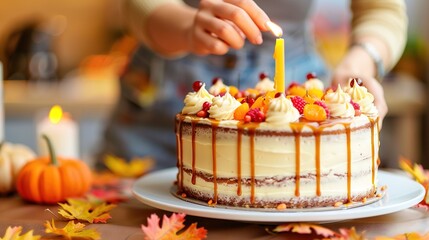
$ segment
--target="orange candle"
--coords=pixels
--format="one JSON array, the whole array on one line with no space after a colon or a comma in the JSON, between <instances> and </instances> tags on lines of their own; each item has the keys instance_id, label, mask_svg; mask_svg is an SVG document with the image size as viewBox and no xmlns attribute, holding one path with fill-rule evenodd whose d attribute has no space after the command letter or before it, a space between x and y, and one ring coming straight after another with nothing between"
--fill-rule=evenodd
<instances>
[{"instance_id":1,"label":"orange candle","mask_svg":"<svg viewBox=\"0 0 429 240\"><path fill-rule=\"evenodd\" d=\"M266 23L266 24L271 31L272 31L275 36L277 36L273 57L275 61L275 73L274 78L275 88L277 92L281 92L284 93L285 91L285 72L284 68L285 64L284 47L284 39L282 38L281 37L283 33L282 29L277 25L270 21Z\"/></svg>"}]
</instances>

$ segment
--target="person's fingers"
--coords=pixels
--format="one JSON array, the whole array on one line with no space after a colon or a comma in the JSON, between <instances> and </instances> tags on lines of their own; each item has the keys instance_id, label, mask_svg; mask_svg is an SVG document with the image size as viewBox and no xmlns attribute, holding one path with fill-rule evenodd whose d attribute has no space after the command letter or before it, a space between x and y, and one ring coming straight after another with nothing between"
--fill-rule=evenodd
<instances>
[{"instance_id":1,"label":"person's fingers","mask_svg":"<svg viewBox=\"0 0 429 240\"><path fill-rule=\"evenodd\" d=\"M266 29L265 22L269 19L263 14L256 17L257 13L255 13L255 6L259 8L253 1L247 0L236 0L222 1L204 0L200 2L200 8L209 10L214 17L219 18L223 20L228 20L234 24L242 31L249 41L255 44L261 44L263 40L259 25L261 25L261 29ZM227 36L224 34L218 34L220 38L224 39ZM254 15L253 18L249 14ZM254 21L256 18L257 22Z\"/></svg>"},{"instance_id":2,"label":"person's fingers","mask_svg":"<svg viewBox=\"0 0 429 240\"><path fill-rule=\"evenodd\" d=\"M210 34L214 37L218 38L234 49L238 49L242 48L244 44L244 40L242 36L242 32L236 27L235 27L233 23L217 18L215 18L209 14L204 13L206 12L201 12L201 14L197 14L195 21L198 23L199 27L205 30L206 34Z\"/></svg>"},{"instance_id":3,"label":"person's fingers","mask_svg":"<svg viewBox=\"0 0 429 240\"><path fill-rule=\"evenodd\" d=\"M229 46L224 42L215 36L209 33L203 29L201 28L196 28L194 31L193 36L191 40L192 48L192 52L198 55L207 55L209 54L222 55L227 53L229 49Z\"/></svg>"},{"instance_id":4,"label":"person's fingers","mask_svg":"<svg viewBox=\"0 0 429 240\"><path fill-rule=\"evenodd\" d=\"M266 25L266 22L270 20L270 19L266 13L252 0L224 0L224 1L234 5L238 6L246 11L253 21L257 25L260 30L265 31L269 31L269 30Z\"/></svg>"}]
</instances>

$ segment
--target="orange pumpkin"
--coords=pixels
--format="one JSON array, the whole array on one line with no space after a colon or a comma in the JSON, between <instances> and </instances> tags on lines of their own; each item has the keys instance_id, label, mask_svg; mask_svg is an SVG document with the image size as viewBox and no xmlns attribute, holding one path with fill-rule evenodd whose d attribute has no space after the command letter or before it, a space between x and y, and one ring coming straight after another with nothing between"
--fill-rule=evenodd
<instances>
[{"instance_id":1,"label":"orange pumpkin","mask_svg":"<svg viewBox=\"0 0 429 240\"><path fill-rule=\"evenodd\" d=\"M81 197L91 188L92 174L88 166L82 161L74 159L68 159L57 157L48 136L42 135L48 145L49 153L49 157L41 157L27 163L20 171L18 175L16 188L19 194L23 199L37 203L50 204L54 204L65 200L72 197Z\"/></svg>"}]
</instances>

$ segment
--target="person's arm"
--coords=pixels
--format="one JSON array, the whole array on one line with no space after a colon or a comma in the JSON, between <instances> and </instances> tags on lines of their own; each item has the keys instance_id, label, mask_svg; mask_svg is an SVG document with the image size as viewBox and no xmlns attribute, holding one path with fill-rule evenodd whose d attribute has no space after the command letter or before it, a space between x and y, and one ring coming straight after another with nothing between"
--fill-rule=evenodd
<instances>
[{"instance_id":1,"label":"person's arm","mask_svg":"<svg viewBox=\"0 0 429 240\"><path fill-rule=\"evenodd\" d=\"M191 53L203 55L210 54L225 54L229 48L240 49L244 44L245 37L254 44L258 44L262 43L261 31L267 31L265 24L269 19L267 15L258 7L254 1L224 0L225 1L211 0L201 0L198 9L190 7L182 2L177 0L163 0L150 7L146 7L148 2L153 2L154 0L127 0L125 9L131 31L140 40L156 52L162 55L169 56L175 56L183 54Z\"/></svg>"},{"instance_id":2,"label":"person's arm","mask_svg":"<svg viewBox=\"0 0 429 240\"><path fill-rule=\"evenodd\" d=\"M407 26L407 18L404 0L379 0L375 1L369 0L351 0L352 20L351 45L347 52L334 71L333 78L334 87L337 83L347 84L349 77L359 77L364 80L364 84L375 97L375 103L378 108L381 122L387 112L387 105L385 101L382 87L376 79L382 80L383 71L385 74L396 64L402 54L406 42Z\"/></svg>"}]
</instances>

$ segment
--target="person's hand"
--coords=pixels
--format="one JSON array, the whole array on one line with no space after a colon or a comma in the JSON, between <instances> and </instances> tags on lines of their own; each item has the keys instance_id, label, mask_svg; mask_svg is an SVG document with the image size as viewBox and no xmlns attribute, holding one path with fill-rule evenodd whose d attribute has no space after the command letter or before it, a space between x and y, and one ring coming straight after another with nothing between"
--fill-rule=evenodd
<instances>
[{"instance_id":1,"label":"person's hand","mask_svg":"<svg viewBox=\"0 0 429 240\"><path fill-rule=\"evenodd\" d=\"M253 44L262 44L262 36L261 31L269 31L265 25L269 19L265 12L252 0L201 0L200 4L194 19L193 25L188 32L189 44L188 46L189 52L200 55L214 54L219 55L225 54L230 48L239 49L243 47L246 38Z\"/></svg>"},{"instance_id":2,"label":"person's hand","mask_svg":"<svg viewBox=\"0 0 429 240\"><path fill-rule=\"evenodd\" d=\"M332 86L335 87L339 84L342 86L346 86L349 82L350 78L358 77L362 79L363 84L367 89L374 97L374 103L378 111L379 115L379 124L381 129L382 124L383 120L387 113L388 109L384 96L384 91L381 85L378 80L372 77L368 77L356 75L345 70L337 69L334 73L332 81Z\"/></svg>"}]
</instances>

